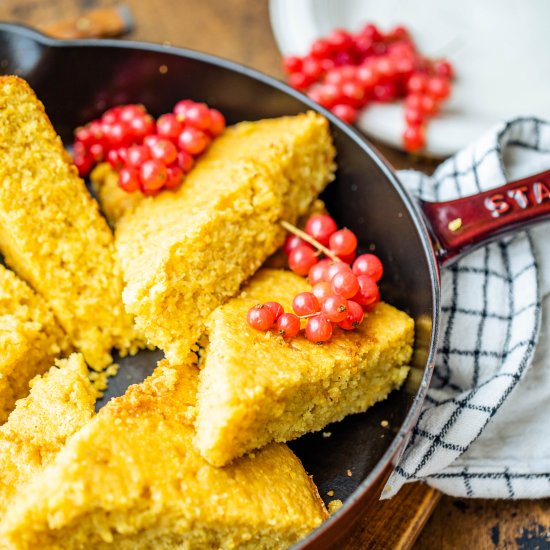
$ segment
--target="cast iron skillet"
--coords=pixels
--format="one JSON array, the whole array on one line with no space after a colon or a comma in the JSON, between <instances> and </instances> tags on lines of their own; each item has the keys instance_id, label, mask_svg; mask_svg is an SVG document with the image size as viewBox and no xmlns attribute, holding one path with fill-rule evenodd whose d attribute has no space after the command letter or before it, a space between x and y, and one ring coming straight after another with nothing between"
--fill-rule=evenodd
<instances>
[{"instance_id":1,"label":"cast iron skillet","mask_svg":"<svg viewBox=\"0 0 550 550\"><path fill-rule=\"evenodd\" d=\"M71 143L73 129L97 116L110 106L122 103L144 103L154 115L169 111L180 98L189 98L205 102L225 113L229 123L298 113L308 109L317 110L329 119L338 154L338 176L322 196L339 225L351 228L358 235L362 251L375 250L386 266L381 289L384 300L406 311L415 319L417 327L414 358L410 376L402 388L364 414L356 415L323 430L333 435L325 437L320 433L305 436L290 444L315 480L323 497L343 499L344 507L296 547L301 549L331 548L359 514L369 494L378 491L406 443L419 413L430 380L437 340L439 309L439 265L478 245L479 238L490 239L506 231L501 222L513 220L515 227L534 214L550 214L550 201L519 208L506 194L513 184L500 191L446 204L423 204L421 210L408 196L386 162L360 134L300 94L278 81L234 63L197 52L150 44L103 40L61 41L51 39L25 27L0 23L0 73L18 74L28 81L44 104L54 125L67 145ZM121 360L122 366L103 401L122 393L128 384L140 381L151 372L161 352L142 352L135 357ZM459 218L463 225L455 232L448 229L448 223ZM389 421L389 428L381 427L381 420ZM334 497L326 497L329 490L334 490ZM352 478L345 473L352 469Z\"/></svg>"}]
</instances>

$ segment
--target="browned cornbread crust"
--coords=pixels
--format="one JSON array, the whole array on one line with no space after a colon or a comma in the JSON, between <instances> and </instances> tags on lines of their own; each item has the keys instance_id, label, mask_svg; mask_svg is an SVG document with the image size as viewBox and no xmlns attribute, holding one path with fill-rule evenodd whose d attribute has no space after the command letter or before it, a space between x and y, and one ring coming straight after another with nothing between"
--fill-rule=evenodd
<instances>
[{"instance_id":1,"label":"browned cornbread crust","mask_svg":"<svg viewBox=\"0 0 550 550\"><path fill-rule=\"evenodd\" d=\"M14 273L0 264L0 423L5 422L9 414L13 410L16 400L26 396L29 390L29 382L35 375L43 373L53 364L54 358L68 350L67 338L45 301Z\"/></svg>"},{"instance_id":2,"label":"browned cornbread crust","mask_svg":"<svg viewBox=\"0 0 550 550\"><path fill-rule=\"evenodd\" d=\"M19 489L48 464L65 444L66 440L92 418L94 413L95 393L88 378L88 370L80 354L73 354L67 359L60 360L44 375L35 377L31 382L31 388L28 396L18 401L15 409L10 415L8 420L0 429L0 518L2 518L12 499Z\"/></svg>"},{"instance_id":3,"label":"browned cornbread crust","mask_svg":"<svg viewBox=\"0 0 550 550\"><path fill-rule=\"evenodd\" d=\"M191 443L197 378L197 370L191 365L176 369L170 368L165 361L145 383L130 387L125 395L108 403L89 424L71 439L48 468L26 488L10 508L0 530L13 549L113 549L118 550L236 548L259 549L286 548L320 524L328 516L316 490L297 457L283 444L273 444L223 470L210 466L194 451Z\"/></svg>"},{"instance_id":4,"label":"browned cornbread crust","mask_svg":"<svg viewBox=\"0 0 550 550\"><path fill-rule=\"evenodd\" d=\"M116 347L124 353L134 349L135 335L131 316L125 313L121 298L122 278L115 260L113 236L95 201L90 196L48 118L42 105L26 82L16 77L0 77L0 166L0 249L6 258L6 262L46 300L75 347L83 353L87 362L97 370L111 363L110 349Z\"/></svg>"},{"instance_id":5,"label":"browned cornbread crust","mask_svg":"<svg viewBox=\"0 0 550 550\"><path fill-rule=\"evenodd\" d=\"M353 331L344 331L335 326L331 341L321 345L311 342L302 335L287 341L274 331L262 332L254 330L246 322L247 311L256 304L272 300L280 302L287 311L292 311L291 305L294 295L311 289L306 280L288 271L261 269L239 295L215 310L207 321L208 343L204 351L198 396L197 436L195 443L202 456L215 466L221 466L251 450L273 441L288 441L311 431L316 431L350 414L364 411L375 403L386 398L390 391L400 386L408 373L414 334L414 322L408 315L382 302L372 311L368 313L359 328Z\"/></svg>"},{"instance_id":6,"label":"browned cornbread crust","mask_svg":"<svg viewBox=\"0 0 550 550\"><path fill-rule=\"evenodd\" d=\"M173 364L182 364L190 348L203 332L205 319L213 309L237 293L241 284L257 270L266 258L283 244L285 232L278 222L285 219L293 224L334 176L334 150L326 119L310 111L297 116L241 123L227 130L198 162L178 191L162 193L144 201L118 222L116 233L117 248L122 265L126 284L123 297L128 310L135 315L137 325L152 343L161 348Z\"/></svg>"}]
</instances>

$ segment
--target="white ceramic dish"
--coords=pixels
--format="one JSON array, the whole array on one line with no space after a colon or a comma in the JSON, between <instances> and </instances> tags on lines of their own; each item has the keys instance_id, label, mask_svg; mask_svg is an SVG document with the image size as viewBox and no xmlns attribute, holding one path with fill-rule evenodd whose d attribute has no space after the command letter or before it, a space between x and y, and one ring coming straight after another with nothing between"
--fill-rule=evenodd
<instances>
[{"instance_id":1,"label":"white ceramic dish","mask_svg":"<svg viewBox=\"0 0 550 550\"><path fill-rule=\"evenodd\" d=\"M401 23L410 29L422 52L432 57L446 57L454 64L457 75L451 98L440 115L428 124L426 153L431 156L444 157L457 151L488 128L502 120L522 115L532 115L550 119L550 66L548 30L550 19L550 4L544 0L527 0L521 3L514 0L464 0L457 2L445 0L301 0L270 0L271 21L276 40L282 53L304 55L314 39L327 34L337 26L356 31L367 22L373 22L385 30ZM401 148L401 134L404 128L403 107L401 102L387 105L377 104L364 109L357 124L366 134L390 145Z\"/></svg>"}]
</instances>

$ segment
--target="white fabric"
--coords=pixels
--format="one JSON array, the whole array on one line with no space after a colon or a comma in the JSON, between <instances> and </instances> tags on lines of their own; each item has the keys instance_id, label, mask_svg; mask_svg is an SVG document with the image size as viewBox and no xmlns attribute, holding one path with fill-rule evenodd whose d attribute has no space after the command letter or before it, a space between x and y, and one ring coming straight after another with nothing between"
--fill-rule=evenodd
<instances>
[{"instance_id":1,"label":"white fabric","mask_svg":"<svg viewBox=\"0 0 550 550\"><path fill-rule=\"evenodd\" d=\"M408 445L382 493L382 498L391 498L405 482L420 479L450 495L465 497L494 498L538 498L550 495L550 224L546 222L535 228L479 249L451 266L442 270L442 324L434 374L424 408ZM521 118L502 124L442 164L431 177L412 171L401 171L399 177L412 194L428 200L446 200L468 195L550 169L550 123L533 118Z\"/></svg>"}]
</instances>

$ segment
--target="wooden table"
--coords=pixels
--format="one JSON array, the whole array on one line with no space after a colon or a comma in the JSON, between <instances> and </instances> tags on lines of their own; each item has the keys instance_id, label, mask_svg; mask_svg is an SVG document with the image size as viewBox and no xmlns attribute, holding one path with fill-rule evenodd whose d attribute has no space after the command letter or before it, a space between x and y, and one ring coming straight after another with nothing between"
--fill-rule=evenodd
<instances>
[{"instance_id":1,"label":"wooden table","mask_svg":"<svg viewBox=\"0 0 550 550\"><path fill-rule=\"evenodd\" d=\"M369 548L462 549L518 548L535 550L549 548L550 512L550 500L534 501L501 501L456 499L444 496L417 483L404 487L398 500L383 503L375 502L341 546L342 550ZM241 0L125 0L134 17L135 29L127 36L132 39L169 43L211 53L246 64L281 79L280 56L271 32L266 2L254 2ZM0 5L0 19L25 23L35 26L82 14L85 10L116 5L113 0L4 0ZM435 163L414 158L386 147L378 146L396 168L410 167L427 171L433 170ZM391 533L383 540L375 536L376 526L392 520L399 512L398 507L416 510L405 522L392 523Z\"/></svg>"}]
</instances>

